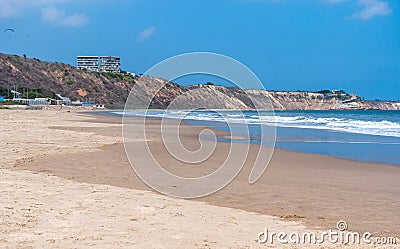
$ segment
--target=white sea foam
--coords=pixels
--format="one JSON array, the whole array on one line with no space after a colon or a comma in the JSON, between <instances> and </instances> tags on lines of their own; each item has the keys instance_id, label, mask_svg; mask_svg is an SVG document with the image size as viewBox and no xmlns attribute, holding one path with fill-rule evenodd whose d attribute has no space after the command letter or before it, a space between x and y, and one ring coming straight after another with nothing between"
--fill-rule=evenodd
<instances>
[{"instance_id":1,"label":"white sea foam","mask_svg":"<svg viewBox=\"0 0 400 249\"><path fill-rule=\"evenodd\" d=\"M371 120L359 120L356 116L342 117L321 117L309 115L285 116L276 113L275 116L270 113L260 113L261 116L255 114L254 112L250 115L233 112L221 111L220 113L208 111L193 112L187 111L166 111L168 112L158 111L134 111L132 112L127 112L126 115L141 116L145 115L149 117L165 118L207 121L226 122L248 124L255 124L274 125L278 127L303 128L336 131L361 134L376 135L383 136L400 137L400 122L395 122L384 120L377 121ZM120 116L124 113L122 112L114 112Z\"/></svg>"}]
</instances>

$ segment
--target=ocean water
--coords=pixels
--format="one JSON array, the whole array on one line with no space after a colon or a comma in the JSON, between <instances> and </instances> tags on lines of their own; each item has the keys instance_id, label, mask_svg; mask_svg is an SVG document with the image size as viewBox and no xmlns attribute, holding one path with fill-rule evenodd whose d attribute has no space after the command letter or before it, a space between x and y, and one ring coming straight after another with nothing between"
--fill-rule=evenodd
<instances>
[{"instance_id":1,"label":"ocean water","mask_svg":"<svg viewBox=\"0 0 400 249\"><path fill-rule=\"evenodd\" d=\"M148 111L127 111L126 116L142 116L173 119L181 119L191 125L199 125L221 130L229 131L229 125L242 126L249 130L250 138L250 143L258 144L263 143L260 134L263 127L276 126L276 140L275 147L292 151L307 153L328 155L357 161L381 163L400 166L400 111L366 111L362 110L324 111L241 111L220 110L216 111L205 110L191 111L174 111L152 110ZM230 142L225 136L217 136L218 141ZM124 112L113 112L117 115L122 115ZM232 134L239 137L244 134ZM233 142L242 142L242 140L233 140Z\"/></svg>"}]
</instances>

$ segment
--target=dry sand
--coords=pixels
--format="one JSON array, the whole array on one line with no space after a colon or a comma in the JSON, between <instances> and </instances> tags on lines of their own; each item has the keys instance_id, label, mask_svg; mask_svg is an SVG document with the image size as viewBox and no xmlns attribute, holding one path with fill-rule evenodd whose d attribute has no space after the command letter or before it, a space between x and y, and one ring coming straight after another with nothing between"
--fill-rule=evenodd
<instances>
[{"instance_id":1,"label":"dry sand","mask_svg":"<svg viewBox=\"0 0 400 249\"><path fill-rule=\"evenodd\" d=\"M127 161L121 144L120 119L111 117L96 117L63 111L20 111L0 110L1 130L0 135L1 197L0 210L1 224L0 247L37 248L52 247L56 248L89 247L112 248L116 247L135 248L267 248L256 242L257 234L267 227L272 231L298 232L322 229L334 229L338 219L345 219L352 230L376 232L382 234L397 235L400 221L398 212L400 171L397 167L353 162L329 157L277 151L267 172L256 185L248 186L247 181L249 167L245 167L243 173L229 186L216 194L197 201L188 201L169 198L150 191L134 174ZM224 156L227 144L219 143L215 160L196 168L189 168L176 163L165 155L157 133L158 121L150 121L148 130L152 132L153 148L170 167L166 168L184 175L203 174L215 169L215 162ZM182 131L183 140L192 148L197 147L196 131L201 130L185 126ZM327 243L328 247L339 247ZM276 243L273 247L284 247Z\"/></svg>"}]
</instances>

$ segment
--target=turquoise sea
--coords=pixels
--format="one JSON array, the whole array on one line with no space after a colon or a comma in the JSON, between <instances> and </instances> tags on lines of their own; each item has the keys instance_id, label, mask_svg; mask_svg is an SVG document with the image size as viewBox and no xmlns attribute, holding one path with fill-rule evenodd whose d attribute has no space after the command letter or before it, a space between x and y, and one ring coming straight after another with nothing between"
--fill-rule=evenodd
<instances>
[{"instance_id":1,"label":"turquoise sea","mask_svg":"<svg viewBox=\"0 0 400 249\"><path fill-rule=\"evenodd\" d=\"M186 111L176 111L151 110L149 111L130 111L125 113L126 116L142 116L173 119L181 119L191 125L199 125L221 130L229 131L228 123L246 127L250 134L250 143L262 143L260 133L263 126L276 126L276 142L275 147L292 151L307 153L328 155L358 161L400 165L400 111L347 110L339 111L250 111L236 111L224 110L212 111L208 110ZM217 138L220 142L228 142L225 135ZM123 115L123 112L115 111L114 115Z\"/></svg>"}]
</instances>

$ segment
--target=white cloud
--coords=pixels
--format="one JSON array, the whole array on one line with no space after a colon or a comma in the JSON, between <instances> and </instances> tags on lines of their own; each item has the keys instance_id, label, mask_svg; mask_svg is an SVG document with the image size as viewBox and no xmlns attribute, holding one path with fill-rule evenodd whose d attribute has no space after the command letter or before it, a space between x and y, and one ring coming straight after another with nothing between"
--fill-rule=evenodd
<instances>
[{"instance_id":1,"label":"white cloud","mask_svg":"<svg viewBox=\"0 0 400 249\"><path fill-rule=\"evenodd\" d=\"M12 4L8 4L7 2L9 2L11 3L11 1L7 1L3 0L5 1L0 1L0 18L7 18L15 16L18 14L18 9Z\"/></svg>"},{"instance_id":2,"label":"white cloud","mask_svg":"<svg viewBox=\"0 0 400 249\"><path fill-rule=\"evenodd\" d=\"M352 19L368 20L378 16L384 16L388 15L392 13L392 10L389 5L387 0L356 0L358 1L354 1L360 8L359 10L353 13L350 17ZM349 2L349 0L320 0L322 1L329 4L338 4L346 2Z\"/></svg>"},{"instance_id":3,"label":"white cloud","mask_svg":"<svg viewBox=\"0 0 400 249\"><path fill-rule=\"evenodd\" d=\"M22 14L27 10L31 9L32 8L40 8L40 7L53 5L57 3L69 1L67 0L0 0L0 18L9 18L17 16Z\"/></svg>"},{"instance_id":4,"label":"white cloud","mask_svg":"<svg viewBox=\"0 0 400 249\"><path fill-rule=\"evenodd\" d=\"M78 0L0 0L0 18L11 18L23 15L25 12L33 10L37 11L41 10L41 16L44 21L54 24L66 26L80 26L84 25L88 22L88 18L84 14L80 13L76 13L72 15L66 15L66 13L56 8L55 5L65 3L78 2Z\"/></svg>"},{"instance_id":5,"label":"white cloud","mask_svg":"<svg viewBox=\"0 0 400 249\"><path fill-rule=\"evenodd\" d=\"M16 16L20 14L21 10L31 4L29 1L13 0L0 0L0 18L8 18Z\"/></svg>"},{"instance_id":6,"label":"white cloud","mask_svg":"<svg viewBox=\"0 0 400 249\"><path fill-rule=\"evenodd\" d=\"M138 42L144 41L146 39L154 35L156 31L157 30L155 26L152 26L148 28L139 33L137 39Z\"/></svg>"},{"instance_id":7,"label":"white cloud","mask_svg":"<svg viewBox=\"0 0 400 249\"><path fill-rule=\"evenodd\" d=\"M63 20L63 24L67 26L82 26L87 24L88 23L88 19L84 14L80 13L74 13L76 14L67 17Z\"/></svg>"},{"instance_id":8,"label":"white cloud","mask_svg":"<svg viewBox=\"0 0 400 249\"><path fill-rule=\"evenodd\" d=\"M347 2L357 4L361 8L345 19L353 19L368 20L380 16L386 16L391 14L392 10L387 0L314 0L327 4L335 5L345 3ZM286 1L284 0L242 0L249 2L275 2L277 3ZM293 0L291 1L297 1Z\"/></svg>"},{"instance_id":9,"label":"white cloud","mask_svg":"<svg viewBox=\"0 0 400 249\"><path fill-rule=\"evenodd\" d=\"M362 9L354 13L351 17L355 19L368 20L377 16L384 16L388 15L392 13L392 11L387 1L379 0L359 0L357 4L363 7L362 8Z\"/></svg>"},{"instance_id":10,"label":"white cloud","mask_svg":"<svg viewBox=\"0 0 400 249\"><path fill-rule=\"evenodd\" d=\"M69 26L80 26L84 25L88 23L88 19L84 14L80 13L76 13L72 15L68 16L67 16L65 12L54 7L48 7L42 9L42 14L41 16L43 21L56 25Z\"/></svg>"}]
</instances>

